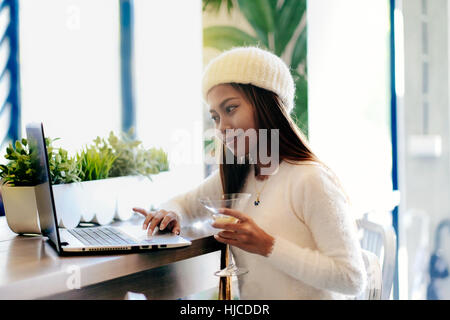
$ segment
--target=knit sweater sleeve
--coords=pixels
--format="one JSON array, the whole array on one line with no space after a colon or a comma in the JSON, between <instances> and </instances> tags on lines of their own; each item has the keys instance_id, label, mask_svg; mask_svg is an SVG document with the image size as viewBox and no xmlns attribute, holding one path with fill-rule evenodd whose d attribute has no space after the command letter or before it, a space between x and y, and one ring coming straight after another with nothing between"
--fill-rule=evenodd
<instances>
[{"instance_id":1,"label":"knit sweater sleeve","mask_svg":"<svg viewBox=\"0 0 450 320\"><path fill-rule=\"evenodd\" d=\"M323 169L312 165L303 176L294 176L290 189L290 195L292 206L299 219L304 222L310 231L316 245L314 249L303 247L284 238L282 234L276 235L273 249L268 259L275 266L295 278L314 287L338 292L349 295L357 295L365 288L366 276L359 243L357 236L356 224L349 210L349 206L344 196L330 174Z\"/></svg>"},{"instance_id":2,"label":"knit sweater sleeve","mask_svg":"<svg viewBox=\"0 0 450 320\"><path fill-rule=\"evenodd\" d=\"M200 218L207 213L198 200L201 197L209 196L212 197L219 197L222 193L222 187L219 170L215 170L212 174L207 177L202 183L193 189L181 194L177 195L158 206L158 209L163 209L168 211L172 211L178 215L182 227L189 225L195 220Z\"/></svg>"}]
</instances>

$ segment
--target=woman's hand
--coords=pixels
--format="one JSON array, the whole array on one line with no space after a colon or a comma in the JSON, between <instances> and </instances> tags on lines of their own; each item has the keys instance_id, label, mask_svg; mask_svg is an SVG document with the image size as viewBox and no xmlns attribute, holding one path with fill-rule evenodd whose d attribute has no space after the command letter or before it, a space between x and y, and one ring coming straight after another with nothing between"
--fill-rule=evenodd
<instances>
[{"instance_id":1,"label":"woman's hand","mask_svg":"<svg viewBox=\"0 0 450 320\"><path fill-rule=\"evenodd\" d=\"M180 224L177 216L174 212L170 211L163 210L151 211L150 212L144 209L140 208L133 208L133 211L137 212L143 215L145 218L143 225L143 229L146 230L148 227L148 234L152 235L157 225L161 231L167 228L177 235L180 234Z\"/></svg>"},{"instance_id":2,"label":"woman's hand","mask_svg":"<svg viewBox=\"0 0 450 320\"><path fill-rule=\"evenodd\" d=\"M234 217L240 220L236 223L219 223L215 222L211 225L215 228L225 229L213 237L220 242L228 244L249 252L267 256L271 253L274 242L274 238L268 234L257 225L251 217L239 211L227 208L223 208L218 212L220 213Z\"/></svg>"}]
</instances>

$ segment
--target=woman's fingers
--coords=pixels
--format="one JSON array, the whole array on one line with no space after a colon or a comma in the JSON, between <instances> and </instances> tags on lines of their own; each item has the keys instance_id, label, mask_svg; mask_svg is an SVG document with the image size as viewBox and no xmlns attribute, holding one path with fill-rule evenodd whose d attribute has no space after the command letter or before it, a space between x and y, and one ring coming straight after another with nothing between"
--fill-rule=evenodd
<instances>
[{"instance_id":1,"label":"woman's fingers","mask_svg":"<svg viewBox=\"0 0 450 320\"><path fill-rule=\"evenodd\" d=\"M144 230L148 228L148 234L153 234L155 228L159 225L160 230L163 230L167 228L176 234L180 234L181 227L178 221L178 218L174 212L168 212L164 210L160 210L156 212L148 212L147 210L140 208L133 208L133 211L140 213L146 217L143 223L143 228Z\"/></svg>"},{"instance_id":2,"label":"woman's fingers","mask_svg":"<svg viewBox=\"0 0 450 320\"><path fill-rule=\"evenodd\" d=\"M239 233L247 233L248 231L244 224L240 223L226 223L214 222L212 225L213 228L228 230L233 231Z\"/></svg>"},{"instance_id":3,"label":"woman's fingers","mask_svg":"<svg viewBox=\"0 0 450 320\"><path fill-rule=\"evenodd\" d=\"M173 229L172 227L172 232L175 234L179 235L181 230L181 228L180 224L178 220L175 220L174 225Z\"/></svg>"},{"instance_id":4,"label":"woman's fingers","mask_svg":"<svg viewBox=\"0 0 450 320\"><path fill-rule=\"evenodd\" d=\"M169 222L165 228L165 229L172 230L173 233L173 229L175 225L175 220L173 220Z\"/></svg>"},{"instance_id":5,"label":"woman's fingers","mask_svg":"<svg viewBox=\"0 0 450 320\"><path fill-rule=\"evenodd\" d=\"M236 247L240 247L241 243L239 241L231 239L227 239L222 237L218 234L213 237L218 241L222 243L228 244Z\"/></svg>"},{"instance_id":6,"label":"woman's fingers","mask_svg":"<svg viewBox=\"0 0 450 320\"><path fill-rule=\"evenodd\" d=\"M148 224L151 220L153 218L153 214L142 208L133 207L132 210L141 214L145 217L145 219L143 223L143 228L144 230L147 229Z\"/></svg>"},{"instance_id":7,"label":"woman's fingers","mask_svg":"<svg viewBox=\"0 0 450 320\"><path fill-rule=\"evenodd\" d=\"M212 226L216 228L223 228L224 230L213 236L217 241L237 247L248 252L268 256L273 248L275 238L268 234L257 225L251 217L239 211L226 208L222 208L219 212L239 219L239 223L214 223Z\"/></svg>"},{"instance_id":8,"label":"woman's fingers","mask_svg":"<svg viewBox=\"0 0 450 320\"><path fill-rule=\"evenodd\" d=\"M144 230L147 229L147 228L149 224L152 220L154 217L154 215L152 213L148 213L143 223L143 228Z\"/></svg>"},{"instance_id":9,"label":"woman's fingers","mask_svg":"<svg viewBox=\"0 0 450 320\"><path fill-rule=\"evenodd\" d=\"M164 217L166 213L164 210L160 210L162 211L158 211L151 221L149 226L148 233L150 235L152 235L154 231L155 227L159 225L161 221Z\"/></svg>"},{"instance_id":10,"label":"woman's fingers","mask_svg":"<svg viewBox=\"0 0 450 320\"><path fill-rule=\"evenodd\" d=\"M164 230L167 226L168 227L170 223L174 220L175 220L173 213L169 212L168 214L164 216L164 217L161 221L159 228L160 230Z\"/></svg>"},{"instance_id":11,"label":"woman's fingers","mask_svg":"<svg viewBox=\"0 0 450 320\"><path fill-rule=\"evenodd\" d=\"M222 231L217 234L221 237L221 238L229 240L239 240L239 234L238 234L235 232L226 231Z\"/></svg>"},{"instance_id":12,"label":"woman's fingers","mask_svg":"<svg viewBox=\"0 0 450 320\"><path fill-rule=\"evenodd\" d=\"M250 220L250 217L243 213L237 210L232 209L228 208L221 208L220 210L219 208L219 213L226 215L232 216L242 221L243 222Z\"/></svg>"},{"instance_id":13,"label":"woman's fingers","mask_svg":"<svg viewBox=\"0 0 450 320\"><path fill-rule=\"evenodd\" d=\"M147 216L148 212L148 211L142 208L140 208L134 207L136 208L132 208L132 210L141 214L144 216Z\"/></svg>"},{"instance_id":14,"label":"woman's fingers","mask_svg":"<svg viewBox=\"0 0 450 320\"><path fill-rule=\"evenodd\" d=\"M170 230L172 230L172 233L179 234L180 234L180 225L178 221L177 217L174 212L169 212L162 220L160 224L160 230L165 230L163 229L167 228Z\"/></svg>"}]
</instances>

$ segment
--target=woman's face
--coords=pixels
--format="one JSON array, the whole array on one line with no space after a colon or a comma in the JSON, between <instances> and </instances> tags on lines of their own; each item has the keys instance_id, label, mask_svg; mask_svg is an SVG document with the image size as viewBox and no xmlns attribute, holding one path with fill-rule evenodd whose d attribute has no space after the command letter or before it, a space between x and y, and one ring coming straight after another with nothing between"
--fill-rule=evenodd
<instances>
[{"instance_id":1,"label":"woman's face","mask_svg":"<svg viewBox=\"0 0 450 320\"><path fill-rule=\"evenodd\" d=\"M242 93L228 84L220 84L212 88L207 95L207 102L209 105L209 110L211 117L215 124L215 129L218 130L219 137L236 156L242 156L249 153L249 151L256 147L257 143L257 129L253 106L247 100ZM244 139L246 135L249 139Z\"/></svg>"}]
</instances>

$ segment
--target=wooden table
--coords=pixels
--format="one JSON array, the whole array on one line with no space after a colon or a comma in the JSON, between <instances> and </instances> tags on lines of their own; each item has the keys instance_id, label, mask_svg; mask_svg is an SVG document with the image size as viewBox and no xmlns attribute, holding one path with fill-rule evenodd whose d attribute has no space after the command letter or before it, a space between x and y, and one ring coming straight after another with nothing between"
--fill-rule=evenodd
<instances>
[{"instance_id":1,"label":"wooden table","mask_svg":"<svg viewBox=\"0 0 450 320\"><path fill-rule=\"evenodd\" d=\"M224 278L219 279L212 273L226 265L225 246L213 238L214 229L206 222L199 222L181 231L181 235L192 242L191 246L180 248L159 250L130 254L60 257L44 236L19 236L12 232L7 225L5 217L0 217L0 299L123 299L127 291L143 293L150 299L179 299L217 286L220 281L218 299L230 299L231 295L230 279ZM143 218L135 216L127 222L116 222L112 225L142 224Z\"/></svg>"}]
</instances>

